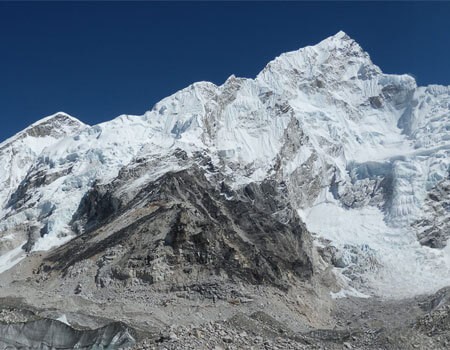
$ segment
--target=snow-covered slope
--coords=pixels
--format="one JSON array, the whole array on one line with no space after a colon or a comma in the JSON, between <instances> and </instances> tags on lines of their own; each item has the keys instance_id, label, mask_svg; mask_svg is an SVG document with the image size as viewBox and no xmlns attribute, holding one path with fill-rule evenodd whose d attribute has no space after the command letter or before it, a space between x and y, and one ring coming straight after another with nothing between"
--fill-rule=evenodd
<instances>
[{"instance_id":1,"label":"snow-covered slope","mask_svg":"<svg viewBox=\"0 0 450 350\"><path fill-rule=\"evenodd\" d=\"M2 168L0 183L0 203L3 207L9 198L10 192L18 186L43 149L52 145L62 138L68 135L74 134L80 130L85 124L68 115L60 112L45 118L33 124L21 132L0 144L0 153Z\"/></svg>"},{"instance_id":2,"label":"snow-covered slope","mask_svg":"<svg viewBox=\"0 0 450 350\"><path fill-rule=\"evenodd\" d=\"M42 119L10 138L0 144L0 163L2 167L0 171L0 202L2 221L9 215L14 215L15 210L11 203L13 202L18 189L23 183L28 173L34 166L39 156L45 149L54 145L60 140L69 135L75 134L79 132L87 126L78 120L64 113L60 112ZM22 233L28 219L24 218L12 225L13 231L2 229L0 235L0 271L10 267L17 258L23 256L23 250L19 247L25 243L26 239Z\"/></svg>"},{"instance_id":3,"label":"snow-covered slope","mask_svg":"<svg viewBox=\"0 0 450 350\"><path fill-rule=\"evenodd\" d=\"M164 99L142 116L121 116L111 121L90 127L62 114L40 121L0 145L0 160L8 166L0 171L0 271L12 265L27 251L46 250L65 242L76 234L71 227L71 220L82 198L94 184L111 182L121 170L133 171L143 159L153 161L154 167L128 183L123 190L130 196L150 180L183 166L171 156L182 149L193 162L209 159L214 171L209 172L212 183L219 177L234 189L269 177L287 186L291 203L295 206L311 231L318 234L317 245L333 245L338 249L332 260L351 285L366 292L388 295L417 294L450 284L450 249L437 250L420 244L410 224L416 223L425 215L434 215L422 208L430 190L449 176L450 158L450 88L441 86L418 87L412 76L383 74L359 45L342 31L316 45L283 54L268 64L254 80L231 76L221 87L207 82L196 83ZM51 125L35 132L38 125Z\"/></svg>"}]
</instances>

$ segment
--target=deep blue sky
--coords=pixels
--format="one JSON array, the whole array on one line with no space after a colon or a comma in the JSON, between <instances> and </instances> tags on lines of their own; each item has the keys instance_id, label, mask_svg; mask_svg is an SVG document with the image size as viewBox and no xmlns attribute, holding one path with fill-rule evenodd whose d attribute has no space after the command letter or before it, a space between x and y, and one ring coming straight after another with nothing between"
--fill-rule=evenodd
<instances>
[{"instance_id":1,"label":"deep blue sky","mask_svg":"<svg viewBox=\"0 0 450 350\"><path fill-rule=\"evenodd\" d=\"M280 3L236 2L156 3L140 2L58 3L52 2L0 3L0 141L12 135L36 120L60 110L68 113L91 125L124 114L142 114L160 99L196 81L205 80L220 84L231 74L252 78L273 58L281 53L316 43L342 29L357 41L371 56L373 61L388 73L412 73L421 85L436 83L450 85L450 2L362 2Z\"/></svg>"}]
</instances>

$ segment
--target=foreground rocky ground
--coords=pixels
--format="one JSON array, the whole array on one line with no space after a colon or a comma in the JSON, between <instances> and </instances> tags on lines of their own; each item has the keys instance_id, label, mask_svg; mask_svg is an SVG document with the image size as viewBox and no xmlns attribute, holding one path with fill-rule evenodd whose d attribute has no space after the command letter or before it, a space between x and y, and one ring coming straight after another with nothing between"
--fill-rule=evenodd
<instances>
[{"instance_id":1,"label":"foreground rocky ground","mask_svg":"<svg viewBox=\"0 0 450 350\"><path fill-rule=\"evenodd\" d=\"M450 316L449 289L438 292L435 296L399 301L386 301L374 299L358 299L350 298L339 300L334 315L335 326L331 329L318 329L301 332L294 332L285 325L263 312L258 312L248 316L239 313L225 322L208 322L199 327L172 326L161 332L160 338L144 340L135 345L133 349L290 349L448 349L450 345Z\"/></svg>"},{"instance_id":2,"label":"foreground rocky ground","mask_svg":"<svg viewBox=\"0 0 450 350\"><path fill-rule=\"evenodd\" d=\"M159 293L147 296L146 302L153 305L147 309L143 307L145 303L137 303L143 310L125 311L130 308L124 299L111 302L102 306L92 304L92 297L77 295L68 296L64 302L67 312L63 314L52 306L57 305L49 299L44 301L49 294L41 294L42 307L27 308L26 299L4 298L0 300L0 319L1 341L5 340L5 326L44 321L59 319L79 330L102 328L101 335L91 335L91 339L105 339L108 334L105 327L119 320L127 324L127 329L118 333L123 340L130 335L129 340L123 342L123 348L140 349L294 349L448 349L450 345L450 289L444 289L431 296L402 300L392 300L349 298L337 299L332 307L330 319L309 320L299 313L298 303L294 302L291 295L268 290L259 295L224 299L207 299L199 292L190 293L191 297L182 297L179 292ZM0 341L2 349L12 349ZM95 347L87 346L79 348L91 349ZM315 320L317 327L312 326ZM122 347L107 347L113 349ZM118 329L115 325L114 332Z\"/></svg>"}]
</instances>

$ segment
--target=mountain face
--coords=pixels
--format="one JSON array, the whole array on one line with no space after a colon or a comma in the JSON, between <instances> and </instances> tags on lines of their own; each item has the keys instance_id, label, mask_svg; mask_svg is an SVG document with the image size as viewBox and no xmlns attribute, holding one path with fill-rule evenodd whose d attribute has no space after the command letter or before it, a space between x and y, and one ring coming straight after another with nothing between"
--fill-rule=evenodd
<instances>
[{"instance_id":1,"label":"mountain face","mask_svg":"<svg viewBox=\"0 0 450 350\"><path fill-rule=\"evenodd\" d=\"M134 279L147 283L190 283L192 270L199 279L211 274L254 284L267 283L286 290L293 283L309 283L318 277L322 282L328 265L333 267L336 278L333 296L356 295L407 296L434 291L450 284L450 251L447 244L450 218L449 196L450 168L450 87L436 86L418 87L412 76L384 74L354 40L340 32L316 45L283 54L268 64L255 79L230 77L220 86L205 82L196 83L162 100L142 116L124 116L90 127L62 112L46 118L0 144L0 273L27 263L26 257L49 251L37 271L71 276L80 269L91 277L92 288L115 285Z\"/></svg>"}]
</instances>

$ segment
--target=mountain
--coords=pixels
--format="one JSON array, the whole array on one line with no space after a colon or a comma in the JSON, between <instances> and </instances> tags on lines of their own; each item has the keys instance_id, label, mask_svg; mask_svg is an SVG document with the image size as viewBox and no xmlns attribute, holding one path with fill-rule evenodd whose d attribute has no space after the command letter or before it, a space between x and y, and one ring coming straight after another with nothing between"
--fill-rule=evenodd
<instances>
[{"instance_id":1,"label":"mountain","mask_svg":"<svg viewBox=\"0 0 450 350\"><path fill-rule=\"evenodd\" d=\"M142 116L125 115L91 127L61 112L46 118L0 144L0 156L3 166L0 176L0 269L4 276L27 275L61 292L87 290L90 299L116 298L110 291L137 284L141 295L148 287L179 292L194 290L215 299L228 293L216 286L228 281L249 286L266 285L283 290L315 290L315 296L304 297L309 314L322 301L317 313L328 307L327 297L372 296L403 298L434 292L450 284L450 249L447 244L450 218L450 87L436 86L418 87L413 76L384 74L359 45L342 31L318 44L278 56L253 79L230 76L220 87L208 82L198 82L162 100Z\"/></svg>"}]
</instances>

